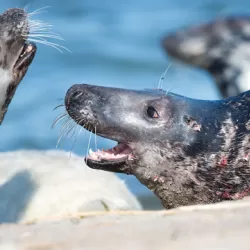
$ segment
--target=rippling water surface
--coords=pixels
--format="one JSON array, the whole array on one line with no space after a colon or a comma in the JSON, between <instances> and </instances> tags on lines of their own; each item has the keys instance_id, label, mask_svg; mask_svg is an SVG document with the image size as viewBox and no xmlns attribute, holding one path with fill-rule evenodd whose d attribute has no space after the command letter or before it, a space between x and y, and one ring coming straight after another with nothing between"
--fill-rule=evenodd
<instances>
[{"instance_id":1,"label":"rippling water surface","mask_svg":"<svg viewBox=\"0 0 250 250\"><path fill-rule=\"evenodd\" d=\"M159 0L155 1L149 0L129 0L125 1L115 0L69 0L38 0L34 1L22 0L0 0L0 12L12 7L23 7L29 4L29 10L33 11L44 6L52 6L43 13L38 14L35 19L41 19L54 25L53 30L62 35L66 41L59 43L70 49L72 53L65 51L61 53L49 47L42 45L38 45L38 52L33 64L17 91L1 129L0 151L5 151L23 148L32 149L54 149L60 134L60 127L51 130L51 124L60 111L53 111L54 107L61 103L68 88L73 84L83 82L93 84L137 89L157 87L161 75L169 65L170 61L164 53L160 46L160 40L163 35L173 30L189 25L200 23L221 16L232 14L250 14L246 11L250 6L250 1L221 0L213 0ZM218 92L209 76L203 72L174 62L167 72L163 87L176 93L203 99L214 99L219 98ZM138 195L150 195L150 192L133 177L120 175L128 184L133 192ZM84 132L78 138L72 151L81 155L86 155L89 133ZM98 138L98 148L104 148L113 146L113 142ZM62 147L63 149L70 150L75 140L66 140ZM94 147L94 141L90 144Z\"/></svg>"}]
</instances>

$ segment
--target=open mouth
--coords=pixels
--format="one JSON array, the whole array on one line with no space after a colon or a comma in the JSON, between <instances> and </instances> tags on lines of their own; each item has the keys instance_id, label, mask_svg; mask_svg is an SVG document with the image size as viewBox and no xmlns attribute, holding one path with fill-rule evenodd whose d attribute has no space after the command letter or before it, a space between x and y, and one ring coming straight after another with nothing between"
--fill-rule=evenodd
<instances>
[{"instance_id":1,"label":"open mouth","mask_svg":"<svg viewBox=\"0 0 250 250\"><path fill-rule=\"evenodd\" d=\"M36 49L37 49L35 43L29 42L25 42L25 43L21 52L15 64L14 69L14 74L15 72L15 71L19 71L27 68L31 63L35 55Z\"/></svg>"},{"instance_id":2,"label":"open mouth","mask_svg":"<svg viewBox=\"0 0 250 250\"><path fill-rule=\"evenodd\" d=\"M93 163L95 162L96 164L100 163L115 164L127 161L128 160L133 160L134 158L134 154L133 156L132 150L127 144L118 142L118 144L114 147L110 149L104 150L98 150L95 152L90 149L89 151L89 155L85 159L87 163L91 162Z\"/></svg>"},{"instance_id":3,"label":"open mouth","mask_svg":"<svg viewBox=\"0 0 250 250\"><path fill-rule=\"evenodd\" d=\"M0 108L0 126L8 109L8 107L11 101L20 82L25 75L27 71L30 64L31 64L36 53L37 48L35 44L33 43L25 42L22 49L20 54L12 70L13 78L13 82L7 84L9 85L7 91L3 105Z\"/></svg>"}]
</instances>

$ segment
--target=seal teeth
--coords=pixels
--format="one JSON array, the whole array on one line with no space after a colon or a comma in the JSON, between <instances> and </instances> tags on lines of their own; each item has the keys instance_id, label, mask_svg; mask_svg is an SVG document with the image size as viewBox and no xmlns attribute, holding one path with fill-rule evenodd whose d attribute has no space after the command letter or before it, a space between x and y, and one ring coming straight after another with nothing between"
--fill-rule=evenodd
<instances>
[{"instance_id":1,"label":"seal teeth","mask_svg":"<svg viewBox=\"0 0 250 250\"><path fill-rule=\"evenodd\" d=\"M92 158L93 156L94 158L95 154L91 148L89 150L89 154Z\"/></svg>"},{"instance_id":2,"label":"seal teeth","mask_svg":"<svg viewBox=\"0 0 250 250\"><path fill-rule=\"evenodd\" d=\"M120 143L118 145L110 149L104 150L105 149L100 150L98 149L95 153L90 147L88 154L88 158L94 160L99 160L97 161L104 160L115 160L125 158L129 156L131 152L131 150L126 144ZM133 158L132 156L128 158L130 159Z\"/></svg>"}]
</instances>

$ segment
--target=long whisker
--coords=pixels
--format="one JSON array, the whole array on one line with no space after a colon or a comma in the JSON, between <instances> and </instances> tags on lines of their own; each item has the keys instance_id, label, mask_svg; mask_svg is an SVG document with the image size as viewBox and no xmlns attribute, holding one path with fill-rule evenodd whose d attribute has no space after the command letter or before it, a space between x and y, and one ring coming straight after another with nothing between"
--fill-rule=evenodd
<instances>
[{"instance_id":1,"label":"long whisker","mask_svg":"<svg viewBox=\"0 0 250 250\"><path fill-rule=\"evenodd\" d=\"M72 124L71 131L68 132L68 138L71 139L76 133L76 131L78 127L76 123L74 124ZM72 132L71 134L70 136L70 132Z\"/></svg>"},{"instance_id":2,"label":"long whisker","mask_svg":"<svg viewBox=\"0 0 250 250\"><path fill-rule=\"evenodd\" d=\"M73 124L74 126L74 122L69 116L68 120L63 126L61 130L62 131L66 132L65 133L69 132L69 130L72 126Z\"/></svg>"},{"instance_id":3,"label":"long whisker","mask_svg":"<svg viewBox=\"0 0 250 250\"><path fill-rule=\"evenodd\" d=\"M162 89L163 88L163 84L165 79L166 74L171 66L172 66L172 63L170 63L166 70L164 72L161 76L161 77L158 84L158 89Z\"/></svg>"},{"instance_id":4,"label":"long whisker","mask_svg":"<svg viewBox=\"0 0 250 250\"><path fill-rule=\"evenodd\" d=\"M90 132L90 134L88 144L86 156L88 156L88 154L90 147L91 140L92 134L92 132ZM87 161L86 159L86 163L87 165Z\"/></svg>"},{"instance_id":5,"label":"long whisker","mask_svg":"<svg viewBox=\"0 0 250 250\"><path fill-rule=\"evenodd\" d=\"M55 127L61 120L65 119L68 115L66 112L65 114L59 115L55 120L53 123L51 128L54 129L52 128L56 128Z\"/></svg>"},{"instance_id":6,"label":"long whisker","mask_svg":"<svg viewBox=\"0 0 250 250\"><path fill-rule=\"evenodd\" d=\"M83 127L80 127L80 129L78 133L75 137L75 139L71 148L70 155L71 157L71 154L73 150L73 149L78 137L82 131L83 129Z\"/></svg>"},{"instance_id":7,"label":"long whisker","mask_svg":"<svg viewBox=\"0 0 250 250\"><path fill-rule=\"evenodd\" d=\"M29 39L30 37L33 38L40 38L42 37L55 39L65 41L63 38L56 34L46 33L37 33L39 32L35 33L29 34Z\"/></svg>"},{"instance_id":8,"label":"long whisker","mask_svg":"<svg viewBox=\"0 0 250 250\"><path fill-rule=\"evenodd\" d=\"M60 138L59 139L56 147L58 147L60 145L62 149L65 139L66 139L68 135L72 130L75 126L73 123L69 123L67 127L68 128L65 128L61 134Z\"/></svg>"},{"instance_id":9,"label":"long whisker","mask_svg":"<svg viewBox=\"0 0 250 250\"><path fill-rule=\"evenodd\" d=\"M75 133L75 129L77 128L77 124L72 120L73 121L69 127L66 133L66 134L65 138L69 137L71 139ZM69 134L72 133L72 135Z\"/></svg>"},{"instance_id":10,"label":"long whisker","mask_svg":"<svg viewBox=\"0 0 250 250\"><path fill-rule=\"evenodd\" d=\"M61 131L63 131L67 125L71 120L71 119L68 115L62 124Z\"/></svg>"},{"instance_id":11,"label":"long whisker","mask_svg":"<svg viewBox=\"0 0 250 250\"><path fill-rule=\"evenodd\" d=\"M44 6L46 7L42 7L30 13L28 13L28 15L29 17L35 15L39 14L43 12L47 12L45 11L44 10L51 7L52 6ZM30 5L31 4L27 4L24 9L27 11L28 11L28 9Z\"/></svg>"},{"instance_id":12,"label":"long whisker","mask_svg":"<svg viewBox=\"0 0 250 250\"><path fill-rule=\"evenodd\" d=\"M30 3L28 4L26 4L23 9L24 9L25 12L28 12L28 8L30 7Z\"/></svg>"},{"instance_id":13,"label":"long whisker","mask_svg":"<svg viewBox=\"0 0 250 250\"><path fill-rule=\"evenodd\" d=\"M72 122L71 118L70 120L69 118L62 127L61 132L61 136L60 134L56 147L57 149L62 139L65 135L65 134L70 126Z\"/></svg>"},{"instance_id":14,"label":"long whisker","mask_svg":"<svg viewBox=\"0 0 250 250\"><path fill-rule=\"evenodd\" d=\"M51 31L51 30L53 26L53 25L40 20L29 19L29 24L30 32L37 32L42 30Z\"/></svg>"},{"instance_id":15,"label":"long whisker","mask_svg":"<svg viewBox=\"0 0 250 250\"><path fill-rule=\"evenodd\" d=\"M57 50L61 53L63 53L63 49L69 52L71 52L69 49L64 46L60 45L57 43L46 40L49 39L54 39L62 41L64 41L64 39L58 34L51 31L53 26L53 25L47 23L39 20L32 20L31 17L38 14L43 10L49 7L48 5L28 14L29 20L29 24L27 30L23 31L23 36L26 38L28 35L28 40L32 42L34 42L46 45L53 48Z\"/></svg>"},{"instance_id":16,"label":"long whisker","mask_svg":"<svg viewBox=\"0 0 250 250\"><path fill-rule=\"evenodd\" d=\"M71 52L70 50L65 47L55 43L46 41L47 40L40 40L32 38L30 39L29 40L29 41L34 42L36 42L42 44L47 45L53 48L54 48L60 52L63 53L61 49L68 50L66 51Z\"/></svg>"},{"instance_id":17,"label":"long whisker","mask_svg":"<svg viewBox=\"0 0 250 250\"><path fill-rule=\"evenodd\" d=\"M51 31L53 26L49 24L36 22L33 21L29 26L31 34L32 33L37 32L41 32L41 31L45 32L49 32Z\"/></svg>"},{"instance_id":18,"label":"long whisker","mask_svg":"<svg viewBox=\"0 0 250 250\"><path fill-rule=\"evenodd\" d=\"M95 149L97 152L97 140L96 129L96 125L95 127Z\"/></svg>"},{"instance_id":19,"label":"long whisker","mask_svg":"<svg viewBox=\"0 0 250 250\"><path fill-rule=\"evenodd\" d=\"M63 104L61 104L57 106L52 110L54 111L59 108L62 107L66 106Z\"/></svg>"}]
</instances>

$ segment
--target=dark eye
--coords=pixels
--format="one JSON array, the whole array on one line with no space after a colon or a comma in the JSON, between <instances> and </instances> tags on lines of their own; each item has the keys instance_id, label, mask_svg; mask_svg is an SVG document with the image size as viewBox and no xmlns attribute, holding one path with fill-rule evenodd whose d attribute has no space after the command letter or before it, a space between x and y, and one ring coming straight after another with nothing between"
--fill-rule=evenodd
<instances>
[{"instance_id":1,"label":"dark eye","mask_svg":"<svg viewBox=\"0 0 250 250\"><path fill-rule=\"evenodd\" d=\"M150 118L159 118L159 114L158 113L155 109L154 107L150 106L149 106L147 110L147 113Z\"/></svg>"}]
</instances>

